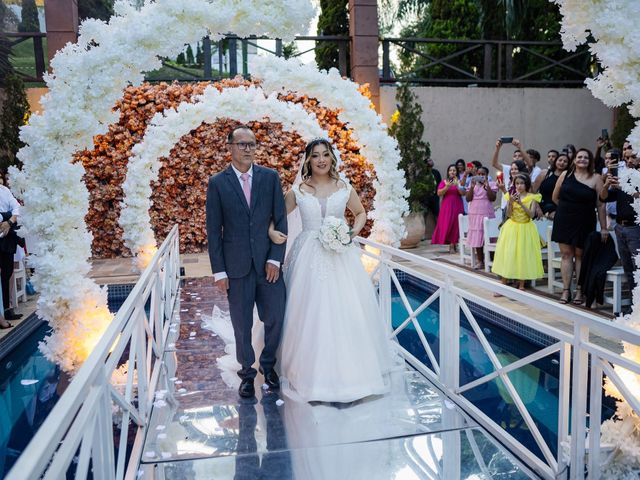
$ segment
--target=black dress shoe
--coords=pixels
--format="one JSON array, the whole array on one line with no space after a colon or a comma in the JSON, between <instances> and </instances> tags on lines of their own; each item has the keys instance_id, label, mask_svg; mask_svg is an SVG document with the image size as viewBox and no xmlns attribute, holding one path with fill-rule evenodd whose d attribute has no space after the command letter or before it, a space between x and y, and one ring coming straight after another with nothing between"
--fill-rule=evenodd
<instances>
[{"instance_id":1,"label":"black dress shoe","mask_svg":"<svg viewBox=\"0 0 640 480\"><path fill-rule=\"evenodd\" d=\"M279 378L276 372L272 369L266 372L261 368L258 370L264 375L265 381L269 388L274 389L279 389L280 385Z\"/></svg>"},{"instance_id":2,"label":"black dress shoe","mask_svg":"<svg viewBox=\"0 0 640 480\"><path fill-rule=\"evenodd\" d=\"M247 398L255 396L254 380L251 378L243 379L238 390L238 394L242 397Z\"/></svg>"},{"instance_id":3,"label":"black dress shoe","mask_svg":"<svg viewBox=\"0 0 640 480\"><path fill-rule=\"evenodd\" d=\"M23 317L23 315L21 314L17 314L12 310L14 309L7 309L9 310L5 310L4 315L5 319L8 320L17 320Z\"/></svg>"}]
</instances>

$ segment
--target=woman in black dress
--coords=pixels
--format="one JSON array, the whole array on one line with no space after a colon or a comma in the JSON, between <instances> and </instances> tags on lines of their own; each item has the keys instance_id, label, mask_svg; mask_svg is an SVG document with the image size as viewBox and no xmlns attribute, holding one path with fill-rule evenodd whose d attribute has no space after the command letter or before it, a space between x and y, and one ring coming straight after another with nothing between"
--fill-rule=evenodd
<instances>
[{"instance_id":1,"label":"woman in black dress","mask_svg":"<svg viewBox=\"0 0 640 480\"><path fill-rule=\"evenodd\" d=\"M559 154L556 158L550 159L550 165L548 169L542 171L538 176L532 187L532 191L542 194L542 199L540 203L540 207L545 217L553 220L556 210L556 206L552 198L556 183L562 173L568 170L569 166L569 160L567 154Z\"/></svg>"},{"instance_id":2,"label":"woman in black dress","mask_svg":"<svg viewBox=\"0 0 640 480\"><path fill-rule=\"evenodd\" d=\"M596 208L600 222L602 239L606 241L609 233L606 227L606 215L604 205L598 199L603 186L602 176L594 172L595 164L593 154L587 149L582 148L577 151L574 161L569 170L561 174L556 183L552 197L557 206L553 225L552 240L559 243L562 258L561 269L563 288L561 303L568 303L571 298L570 287L574 269L578 280L580 273L582 255L586 237L592 232L596 230ZM579 306L583 301L581 287L578 283L573 303Z\"/></svg>"}]
</instances>

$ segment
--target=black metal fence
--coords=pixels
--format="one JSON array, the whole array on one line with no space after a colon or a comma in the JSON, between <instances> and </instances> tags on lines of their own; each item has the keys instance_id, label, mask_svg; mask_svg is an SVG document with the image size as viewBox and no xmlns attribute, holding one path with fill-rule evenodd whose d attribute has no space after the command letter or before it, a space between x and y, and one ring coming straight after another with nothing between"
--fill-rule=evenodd
<instances>
[{"instance_id":1,"label":"black metal fence","mask_svg":"<svg viewBox=\"0 0 640 480\"><path fill-rule=\"evenodd\" d=\"M11 60L17 74L21 76L24 81L29 82L43 82L43 76L48 68L48 64L46 52L46 33L38 32L6 32L5 35L9 41L10 46L13 54Z\"/></svg>"},{"instance_id":2,"label":"black metal fence","mask_svg":"<svg viewBox=\"0 0 640 480\"><path fill-rule=\"evenodd\" d=\"M381 38L380 42L381 66L381 83L390 85L404 80L417 85L476 86L503 86L582 87L585 79L598 73L598 65L586 48L570 53L563 50L560 42L426 39L428 38ZM319 47L332 46L337 52L336 66L344 77L349 71L350 40L349 36L302 36L285 45L282 40L259 37L242 38L229 36L214 43L205 37L199 45L201 53L197 61L187 63L171 58L162 59L162 68L146 74L147 81L189 81L218 80L239 75L250 77L250 56L259 52L287 58L309 56ZM12 61L17 72L28 82L41 82L48 67L45 33L5 33L12 46Z\"/></svg>"},{"instance_id":3,"label":"black metal fence","mask_svg":"<svg viewBox=\"0 0 640 480\"><path fill-rule=\"evenodd\" d=\"M299 57L314 51L321 45L334 45L338 52L338 62L336 66L343 76L347 76L348 68L349 37L337 36L298 36L292 43L286 44L280 39L271 39L264 37L256 37L242 38L234 36L228 36L214 43L206 36L202 42L202 65L193 65L194 69L179 65L172 59L163 59L163 68L159 71L149 73L146 77L149 81L164 81L179 80L188 81L219 80L223 78L232 78L238 75L248 78L250 74L250 52L262 52L280 57L292 58Z\"/></svg>"},{"instance_id":4,"label":"black metal fence","mask_svg":"<svg viewBox=\"0 0 640 480\"><path fill-rule=\"evenodd\" d=\"M394 83L400 81L407 81L413 84L424 85L465 86L473 85L484 86L528 86L551 87L578 87L583 85L585 78L593 76L597 71L598 66L587 49L583 48L573 53L563 51L561 42L517 41L465 40L431 39L425 38L387 38L381 40L382 71L381 76L381 83Z\"/></svg>"}]
</instances>

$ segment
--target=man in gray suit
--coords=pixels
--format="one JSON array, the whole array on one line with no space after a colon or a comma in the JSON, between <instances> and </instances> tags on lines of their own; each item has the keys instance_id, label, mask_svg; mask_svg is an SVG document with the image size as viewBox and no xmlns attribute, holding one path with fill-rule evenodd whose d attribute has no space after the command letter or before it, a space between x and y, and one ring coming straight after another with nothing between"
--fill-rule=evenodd
<instances>
[{"instance_id":1,"label":"man in gray suit","mask_svg":"<svg viewBox=\"0 0 640 480\"><path fill-rule=\"evenodd\" d=\"M241 366L238 375L242 379L238 394L243 397L254 397L254 379L257 373L253 366L255 355L251 341L254 303L265 328L265 345L260 357L260 372L264 374L267 385L273 389L279 388L279 378L274 370L277 349L280 341L285 305L285 286L280 272L285 252L285 244L275 246L268 237L269 224L273 221L276 229L286 234L287 229L285 204L279 177L276 171L253 164L257 144L254 133L247 126L240 126L233 130L227 138L232 158L231 166L209 179L206 207L208 250L215 282L218 288L228 292L230 314L235 336L237 359Z\"/></svg>"}]
</instances>

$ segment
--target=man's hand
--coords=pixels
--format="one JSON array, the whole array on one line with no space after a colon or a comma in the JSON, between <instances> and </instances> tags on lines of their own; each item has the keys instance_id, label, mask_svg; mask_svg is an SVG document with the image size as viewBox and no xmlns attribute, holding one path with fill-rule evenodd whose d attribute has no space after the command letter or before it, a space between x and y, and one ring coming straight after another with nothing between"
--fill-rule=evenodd
<instances>
[{"instance_id":1,"label":"man's hand","mask_svg":"<svg viewBox=\"0 0 640 480\"><path fill-rule=\"evenodd\" d=\"M224 278L215 282L215 286L221 291L225 293L229 290L229 285L228 278Z\"/></svg>"},{"instance_id":2,"label":"man's hand","mask_svg":"<svg viewBox=\"0 0 640 480\"><path fill-rule=\"evenodd\" d=\"M5 221L4 220L1 224L0 222L0 234L3 238L5 236L9 233L10 227L10 226L9 222Z\"/></svg>"},{"instance_id":3,"label":"man's hand","mask_svg":"<svg viewBox=\"0 0 640 480\"><path fill-rule=\"evenodd\" d=\"M516 147L516 148L521 150L522 149L522 145L520 141L521 140L515 139L512 140L512 145Z\"/></svg>"},{"instance_id":4,"label":"man's hand","mask_svg":"<svg viewBox=\"0 0 640 480\"><path fill-rule=\"evenodd\" d=\"M269 262L267 262L265 267L266 277L267 281L270 283L274 283L278 280L280 273L280 268L273 264Z\"/></svg>"}]
</instances>

